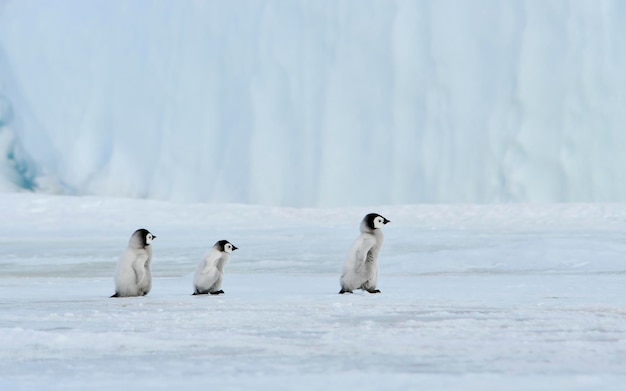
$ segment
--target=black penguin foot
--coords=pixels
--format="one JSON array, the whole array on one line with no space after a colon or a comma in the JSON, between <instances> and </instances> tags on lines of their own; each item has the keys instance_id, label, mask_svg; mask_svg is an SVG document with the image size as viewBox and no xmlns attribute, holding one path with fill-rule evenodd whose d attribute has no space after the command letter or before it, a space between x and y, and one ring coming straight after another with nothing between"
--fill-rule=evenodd
<instances>
[{"instance_id":1,"label":"black penguin foot","mask_svg":"<svg viewBox=\"0 0 626 391\"><path fill-rule=\"evenodd\" d=\"M207 291L200 291L196 290L192 295L204 295L210 293Z\"/></svg>"},{"instance_id":2,"label":"black penguin foot","mask_svg":"<svg viewBox=\"0 0 626 391\"><path fill-rule=\"evenodd\" d=\"M367 291L372 294L382 293L381 292L381 291L377 289L368 289Z\"/></svg>"},{"instance_id":3,"label":"black penguin foot","mask_svg":"<svg viewBox=\"0 0 626 391\"><path fill-rule=\"evenodd\" d=\"M109 297L112 298L120 297L118 292L114 292L116 293Z\"/></svg>"},{"instance_id":4,"label":"black penguin foot","mask_svg":"<svg viewBox=\"0 0 626 391\"><path fill-rule=\"evenodd\" d=\"M349 290L342 288L339 293L339 294L343 294L348 293L352 294L354 292L351 290Z\"/></svg>"},{"instance_id":5,"label":"black penguin foot","mask_svg":"<svg viewBox=\"0 0 626 391\"><path fill-rule=\"evenodd\" d=\"M220 291L208 292L212 295L217 295L224 294L224 291L222 290L218 290Z\"/></svg>"}]
</instances>

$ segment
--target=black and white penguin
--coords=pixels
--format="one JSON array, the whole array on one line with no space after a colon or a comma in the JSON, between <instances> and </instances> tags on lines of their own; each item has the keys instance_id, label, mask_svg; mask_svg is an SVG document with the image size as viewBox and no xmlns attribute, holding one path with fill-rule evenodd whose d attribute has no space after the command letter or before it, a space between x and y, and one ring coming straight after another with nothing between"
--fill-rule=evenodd
<instances>
[{"instance_id":1,"label":"black and white penguin","mask_svg":"<svg viewBox=\"0 0 626 391\"><path fill-rule=\"evenodd\" d=\"M144 228L135 231L130 238L127 249L122 254L117 264L114 277L115 285L115 294L110 297L119 297L142 296L146 295L151 291L152 279L150 266L152 257L152 241L157 237Z\"/></svg>"},{"instance_id":2,"label":"black and white penguin","mask_svg":"<svg viewBox=\"0 0 626 391\"><path fill-rule=\"evenodd\" d=\"M199 264L194 276L194 291L193 295L208 294L216 295L225 293L221 289L223 278L224 268L229 259L231 253L239 248L226 240L220 240L214 245L210 251Z\"/></svg>"},{"instance_id":3,"label":"black and white penguin","mask_svg":"<svg viewBox=\"0 0 626 391\"><path fill-rule=\"evenodd\" d=\"M381 228L391 221L376 213L370 213L363 218L360 224L360 235L355 241L344 265L343 273L340 280L341 287L340 294L347 293L351 293L356 289L366 290L370 293L381 293L376 287L378 278L378 258L384 239Z\"/></svg>"}]
</instances>

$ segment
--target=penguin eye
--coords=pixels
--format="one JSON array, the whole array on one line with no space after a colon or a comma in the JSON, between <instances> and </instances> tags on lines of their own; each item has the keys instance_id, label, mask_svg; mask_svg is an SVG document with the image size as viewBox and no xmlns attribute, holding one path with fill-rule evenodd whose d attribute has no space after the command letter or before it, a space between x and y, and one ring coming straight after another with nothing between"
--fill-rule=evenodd
<instances>
[{"instance_id":1,"label":"penguin eye","mask_svg":"<svg viewBox=\"0 0 626 391\"><path fill-rule=\"evenodd\" d=\"M231 244L227 244L226 247L227 250L232 250L232 248Z\"/></svg>"}]
</instances>

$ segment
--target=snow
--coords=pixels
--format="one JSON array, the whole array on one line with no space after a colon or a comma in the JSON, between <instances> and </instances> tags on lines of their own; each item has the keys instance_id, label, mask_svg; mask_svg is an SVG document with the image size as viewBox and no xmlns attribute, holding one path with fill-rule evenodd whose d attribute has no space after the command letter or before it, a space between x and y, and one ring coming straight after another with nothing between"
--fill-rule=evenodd
<instances>
[{"instance_id":1,"label":"snow","mask_svg":"<svg viewBox=\"0 0 626 391\"><path fill-rule=\"evenodd\" d=\"M0 189L33 188L40 192L138 197L189 202L244 203L284 206L330 206L400 204L427 202L483 203L498 202L626 202L625 133L626 6L622 0L523 1L475 0L462 2L445 0L267 1L73 0L0 0Z\"/></svg>"},{"instance_id":2,"label":"snow","mask_svg":"<svg viewBox=\"0 0 626 391\"><path fill-rule=\"evenodd\" d=\"M626 3L618 0L523 1L474 0L461 3L444 0L279 1L61 0L0 0L0 307L0 390L222 389L313 390L621 390L626 380L626 312L625 277L626 180L625 161ZM377 212L391 219L381 257L380 294L338 295L340 271L364 213ZM113 269L132 232L142 226L154 233L153 290L147 297L113 299ZM220 238L239 246L226 268L222 296L192 296L192 275L203 254Z\"/></svg>"},{"instance_id":3,"label":"snow","mask_svg":"<svg viewBox=\"0 0 626 391\"><path fill-rule=\"evenodd\" d=\"M0 196L0 390L79 390L204 388L289 390L392 389L621 390L626 379L626 297L624 287L626 204L474 205L400 205L371 208L294 208L241 205L182 204L151 200L93 197L75 197L20 193ZM363 214L375 211L390 219L381 256L380 294L338 295L340 271ZM152 292L144 298L112 299L114 266L132 231L143 226L155 233ZM238 247L226 268L222 296L192 296L192 274L201 257L217 239L228 239Z\"/></svg>"}]
</instances>

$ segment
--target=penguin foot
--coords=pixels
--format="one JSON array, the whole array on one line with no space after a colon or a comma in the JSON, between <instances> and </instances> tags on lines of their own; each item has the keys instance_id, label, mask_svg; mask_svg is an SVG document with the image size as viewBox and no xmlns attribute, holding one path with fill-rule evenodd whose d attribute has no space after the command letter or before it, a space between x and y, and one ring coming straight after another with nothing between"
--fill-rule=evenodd
<instances>
[{"instance_id":1,"label":"penguin foot","mask_svg":"<svg viewBox=\"0 0 626 391\"><path fill-rule=\"evenodd\" d=\"M349 290L342 288L339 293L339 294L343 294L348 293L352 294L354 292L351 290Z\"/></svg>"},{"instance_id":2,"label":"penguin foot","mask_svg":"<svg viewBox=\"0 0 626 391\"><path fill-rule=\"evenodd\" d=\"M368 289L367 291L372 294L382 293L381 292L381 291L377 289Z\"/></svg>"},{"instance_id":3,"label":"penguin foot","mask_svg":"<svg viewBox=\"0 0 626 391\"><path fill-rule=\"evenodd\" d=\"M210 293L207 291L197 291L197 290L191 295L204 295Z\"/></svg>"},{"instance_id":4,"label":"penguin foot","mask_svg":"<svg viewBox=\"0 0 626 391\"><path fill-rule=\"evenodd\" d=\"M116 293L109 297L112 298L120 297L120 296L118 292L114 292Z\"/></svg>"},{"instance_id":5,"label":"penguin foot","mask_svg":"<svg viewBox=\"0 0 626 391\"><path fill-rule=\"evenodd\" d=\"M212 295L218 295L226 293L222 290L218 290L220 291L210 292L208 292Z\"/></svg>"}]
</instances>

